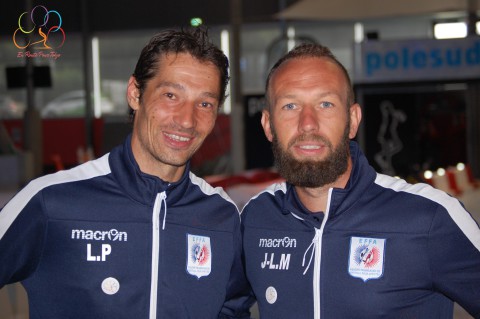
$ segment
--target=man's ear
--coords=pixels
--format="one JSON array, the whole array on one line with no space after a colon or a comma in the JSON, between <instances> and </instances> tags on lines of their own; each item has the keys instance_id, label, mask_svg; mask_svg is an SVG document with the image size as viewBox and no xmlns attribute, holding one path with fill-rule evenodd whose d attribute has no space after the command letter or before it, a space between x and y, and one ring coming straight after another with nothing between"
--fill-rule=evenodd
<instances>
[{"instance_id":1,"label":"man's ear","mask_svg":"<svg viewBox=\"0 0 480 319\"><path fill-rule=\"evenodd\" d=\"M362 115L361 108L359 104L356 103L351 106L349 111L350 121L350 125L349 138L352 139L356 136L361 121Z\"/></svg>"},{"instance_id":2,"label":"man's ear","mask_svg":"<svg viewBox=\"0 0 480 319\"><path fill-rule=\"evenodd\" d=\"M267 138L271 143L273 138L273 137L271 129L270 120L270 114L268 110L263 110L262 113L261 123L264 130L264 132Z\"/></svg>"},{"instance_id":3,"label":"man's ear","mask_svg":"<svg viewBox=\"0 0 480 319\"><path fill-rule=\"evenodd\" d=\"M127 90L127 101L130 106L133 110L138 110L140 103L139 104L139 99L140 93L137 87L137 83L135 77L131 76L128 83Z\"/></svg>"}]
</instances>

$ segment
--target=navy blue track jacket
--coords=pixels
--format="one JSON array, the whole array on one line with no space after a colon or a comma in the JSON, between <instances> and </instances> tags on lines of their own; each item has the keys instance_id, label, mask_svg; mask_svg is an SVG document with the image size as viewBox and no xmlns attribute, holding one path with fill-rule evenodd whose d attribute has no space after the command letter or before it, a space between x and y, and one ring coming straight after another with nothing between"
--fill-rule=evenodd
<instances>
[{"instance_id":1,"label":"navy blue track jacket","mask_svg":"<svg viewBox=\"0 0 480 319\"><path fill-rule=\"evenodd\" d=\"M100 318L241 318L248 317L248 308L245 312L237 307L244 293L245 284L241 258L240 218L236 206L220 188L214 188L187 170L179 182L167 183L156 177L142 173L134 159L128 137L123 146L118 146L105 156L66 171L62 171L36 179L19 192L0 212L0 286L21 280L28 294L31 319Z\"/></svg>"},{"instance_id":2,"label":"navy blue track jacket","mask_svg":"<svg viewBox=\"0 0 480 319\"><path fill-rule=\"evenodd\" d=\"M350 147L353 164L353 171L345 189L330 189L326 213L310 213L301 204L292 185L287 183L275 184L252 199L241 212L246 272L258 302L261 319L301 318L344 319L403 318L435 319L452 318L454 300L476 318L480 318L480 229L471 216L456 199L425 184L409 184L402 180L376 173L371 167L355 142L351 142Z\"/></svg>"}]
</instances>

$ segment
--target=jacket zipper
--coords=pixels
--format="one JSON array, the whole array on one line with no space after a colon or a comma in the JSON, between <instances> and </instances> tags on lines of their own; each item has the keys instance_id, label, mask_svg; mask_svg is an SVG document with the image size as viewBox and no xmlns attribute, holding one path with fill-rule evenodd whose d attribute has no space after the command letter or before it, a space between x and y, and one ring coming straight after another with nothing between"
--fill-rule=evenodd
<instances>
[{"instance_id":1,"label":"jacket zipper","mask_svg":"<svg viewBox=\"0 0 480 319\"><path fill-rule=\"evenodd\" d=\"M320 269L321 263L322 239L323 234L326 222L329 216L329 212L330 204L332 193L332 188L329 189L327 205L325 213L320 229L315 229L316 234L315 235L317 241L315 247L314 273L313 276L313 284L314 316L315 319L320 319L321 317L320 313L321 307L320 283L321 279L321 273Z\"/></svg>"},{"instance_id":2,"label":"jacket zipper","mask_svg":"<svg viewBox=\"0 0 480 319\"><path fill-rule=\"evenodd\" d=\"M162 204L166 198L166 192L164 191L157 194L153 210L152 217L152 250L151 273L151 281L150 304L150 312L149 319L157 319L157 301L158 279L159 254L160 240L160 227L159 227Z\"/></svg>"}]
</instances>

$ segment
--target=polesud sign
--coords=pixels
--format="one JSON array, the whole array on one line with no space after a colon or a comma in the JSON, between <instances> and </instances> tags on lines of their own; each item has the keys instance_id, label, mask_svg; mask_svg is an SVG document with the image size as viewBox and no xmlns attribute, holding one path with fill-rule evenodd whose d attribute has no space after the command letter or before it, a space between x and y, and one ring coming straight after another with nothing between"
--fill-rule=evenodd
<instances>
[{"instance_id":1,"label":"polesud sign","mask_svg":"<svg viewBox=\"0 0 480 319\"><path fill-rule=\"evenodd\" d=\"M434 39L418 40L378 41L368 41L357 45L357 54L355 58L355 83L372 83L406 81L430 80L447 79L447 80L480 78L480 37L469 37L461 39L435 40Z\"/></svg>"}]
</instances>

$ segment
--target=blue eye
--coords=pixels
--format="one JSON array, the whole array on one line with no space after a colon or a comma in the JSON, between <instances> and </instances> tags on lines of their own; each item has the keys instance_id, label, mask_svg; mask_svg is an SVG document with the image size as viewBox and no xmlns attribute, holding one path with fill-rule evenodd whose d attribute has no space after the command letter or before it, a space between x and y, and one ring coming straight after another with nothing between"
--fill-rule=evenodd
<instances>
[{"instance_id":1,"label":"blue eye","mask_svg":"<svg viewBox=\"0 0 480 319\"><path fill-rule=\"evenodd\" d=\"M333 107L333 104L330 102L321 102L320 105L322 108L328 108Z\"/></svg>"},{"instance_id":2,"label":"blue eye","mask_svg":"<svg viewBox=\"0 0 480 319\"><path fill-rule=\"evenodd\" d=\"M284 107L283 105L283 109L291 110L296 108L296 105L292 103L288 103L290 104L286 104Z\"/></svg>"}]
</instances>

